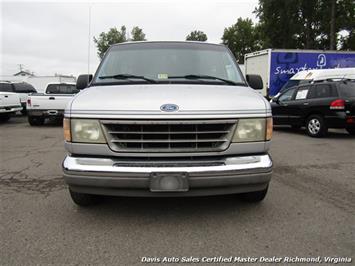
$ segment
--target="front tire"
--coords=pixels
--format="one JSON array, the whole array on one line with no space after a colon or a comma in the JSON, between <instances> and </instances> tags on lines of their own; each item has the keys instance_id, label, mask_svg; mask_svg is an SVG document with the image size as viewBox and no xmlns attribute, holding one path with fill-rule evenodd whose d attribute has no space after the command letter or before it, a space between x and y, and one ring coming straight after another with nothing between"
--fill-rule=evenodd
<instances>
[{"instance_id":1,"label":"front tire","mask_svg":"<svg viewBox=\"0 0 355 266\"><path fill-rule=\"evenodd\" d=\"M99 196L95 195L81 193L75 192L70 189L69 190L69 191L71 198L75 204L76 204L83 207L90 206L98 203L99 201Z\"/></svg>"},{"instance_id":2,"label":"front tire","mask_svg":"<svg viewBox=\"0 0 355 266\"><path fill-rule=\"evenodd\" d=\"M306 123L306 130L308 135L312 137L319 137L317 138L324 137L327 133L328 129L325 122L323 117L319 115L312 115L308 117Z\"/></svg>"},{"instance_id":3,"label":"front tire","mask_svg":"<svg viewBox=\"0 0 355 266\"><path fill-rule=\"evenodd\" d=\"M351 127L350 129L349 127L347 128L346 129L349 134L354 136L355 134L355 127Z\"/></svg>"},{"instance_id":4,"label":"front tire","mask_svg":"<svg viewBox=\"0 0 355 266\"><path fill-rule=\"evenodd\" d=\"M42 117L30 116L28 116L28 121L31 126L40 126L44 124L44 120L46 120Z\"/></svg>"},{"instance_id":5,"label":"front tire","mask_svg":"<svg viewBox=\"0 0 355 266\"><path fill-rule=\"evenodd\" d=\"M268 189L268 185L264 190L251 192L245 193L239 195L240 199L246 202L257 203L257 202L261 202L266 196Z\"/></svg>"}]
</instances>

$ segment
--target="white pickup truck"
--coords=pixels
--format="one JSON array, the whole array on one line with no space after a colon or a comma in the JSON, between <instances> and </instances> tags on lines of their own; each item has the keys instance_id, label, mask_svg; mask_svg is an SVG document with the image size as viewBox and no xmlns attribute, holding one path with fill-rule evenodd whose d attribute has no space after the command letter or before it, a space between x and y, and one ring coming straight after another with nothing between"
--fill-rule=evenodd
<instances>
[{"instance_id":1,"label":"white pickup truck","mask_svg":"<svg viewBox=\"0 0 355 266\"><path fill-rule=\"evenodd\" d=\"M17 94L9 92L1 92L0 90L0 122L4 122L10 119L11 115L16 113L17 111L21 111L22 109L19 96Z\"/></svg>"},{"instance_id":2,"label":"white pickup truck","mask_svg":"<svg viewBox=\"0 0 355 266\"><path fill-rule=\"evenodd\" d=\"M62 118L64 114L64 109L68 103L79 90L77 90L75 84L71 83L51 83L47 85L45 93L41 93L33 94L28 98L27 103L28 121L31 126L36 126L43 125L46 118Z\"/></svg>"},{"instance_id":3,"label":"white pickup truck","mask_svg":"<svg viewBox=\"0 0 355 266\"><path fill-rule=\"evenodd\" d=\"M32 85L25 82L4 81L0 81L0 92L11 92L16 94L19 96L21 105L22 107L22 111L21 111L24 115L26 112L26 103L29 95L37 92L33 86Z\"/></svg>"}]
</instances>

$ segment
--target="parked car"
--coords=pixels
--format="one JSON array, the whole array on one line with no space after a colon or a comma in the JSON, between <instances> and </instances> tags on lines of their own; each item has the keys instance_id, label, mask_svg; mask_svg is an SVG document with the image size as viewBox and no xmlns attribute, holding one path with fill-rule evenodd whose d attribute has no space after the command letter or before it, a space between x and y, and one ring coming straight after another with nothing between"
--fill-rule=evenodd
<instances>
[{"instance_id":1,"label":"parked car","mask_svg":"<svg viewBox=\"0 0 355 266\"><path fill-rule=\"evenodd\" d=\"M17 94L9 92L0 92L0 122L4 122L10 119L11 115L15 114L17 111L21 111L22 109L19 96Z\"/></svg>"},{"instance_id":2,"label":"parked car","mask_svg":"<svg viewBox=\"0 0 355 266\"><path fill-rule=\"evenodd\" d=\"M36 126L43 125L46 118L57 118L61 119L64 114L64 110L69 101L73 98L75 94L79 92L76 88L75 84L71 83L51 83L47 85L45 94L39 93L30 95L27 102L28 121L31 126Z\"/></svg>"},{"instance_id":3,"label":"parked car","mask_svg":"<svg viewBox=\"0 0 355 266\"><path fill-rule=\"evenodd\" d=\"M301 71L297 73L288 80L281 89L280 92L281 93L291 87L293 87L299 85L321 81L326 80L349 79L353 79L355 75L355 68L335 68L333 69L314 69Z\"/></svg>"},{"instance_id":4,"label":"parked car","mask_svg":"<svg viewBox=\"0 0 355 266\"><path fill-rule=\"evenodd\" d=\"M29 95L37 92L33 86L25 82L16 82L4 81L0 81L0 91L3 92L12 92L18 94L21 103L22 109L22 113L25 114L26 112L26 106L27 100Z\"/></svg>"},{"instance_id":5,"label":"parked car","mask_svg":"<svg viewBox=\"0 0 355 266\"><path fill-rule=\"evenodd\" d=\"M355 135L355 84L354 80L345 80L341 81L334 81L330 82L326 81L292 87L285 91L277 97L274 98L271 102L273 117L275 125L290 125L295 128L305 126L308 134L312 137L322 137L326 135L329 128L345 128L351 135Z\"/></svg>"},{"instance_id":6,"label":"parked car","mask_svg":"<svg viewBox=\"0 0 355 266\"><path fill-rule=\"evenodd\" d=\"M268 153L272 132L272 121L270 104L263 96L251 88L262 90L262 81L260 76L252 75L247 76L248 83L244 78L233 55L225 46L198 42L141 42L113 45L107 51L94 77L90 75L80 75L77 81L77 88L81 90L88 87L73 98L65 111L64 125L65 147L68 153L63 163L64 178L69 186L70 195L77 205L87 205L95 202L99 195L139 196L154 197L174 197L232 194L240 194L243 199L256 202L263 200L267 192L272 170L272 162Z\"/></svg>"}]
</instances>

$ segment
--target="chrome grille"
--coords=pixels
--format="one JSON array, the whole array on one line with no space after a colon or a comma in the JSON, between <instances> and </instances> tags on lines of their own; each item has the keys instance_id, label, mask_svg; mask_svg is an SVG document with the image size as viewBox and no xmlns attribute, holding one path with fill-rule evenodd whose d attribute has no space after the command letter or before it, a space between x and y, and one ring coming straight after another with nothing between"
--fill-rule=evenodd
<instances>
[{"instance_id":1,"label":"chrome grille","mask_svg":"<svg viewBox=\"0 0 355 266\"><path fill-rule=\"evenodd\" d=\"M229 146L234 130L236 124L236 120L158 120L144 121L136 120L132 121L120 120L100 120L109 145L112 150L119 152L193 152L216 151L224 150Z\"/></svg>"}]
</instances>

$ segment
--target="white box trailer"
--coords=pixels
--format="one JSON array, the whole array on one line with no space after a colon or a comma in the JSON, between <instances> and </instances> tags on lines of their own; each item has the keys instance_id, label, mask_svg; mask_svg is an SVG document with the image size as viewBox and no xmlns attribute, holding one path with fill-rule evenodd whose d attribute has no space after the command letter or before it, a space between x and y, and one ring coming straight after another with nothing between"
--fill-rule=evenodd
<instances>
[{"instance_id":1,"label":"white box trailer","mask_svg":"<svg viewBox=\"0 0 355 266\"><path fill-rule=\"evenodd\" d=\"M349 51L334 51L312 50L286 49L268 49L250 53L245 55L244 66L245 64L245 74L257 74L261 76L263 80L264 86L262 93L264 96L269 97L275 96L286 82L295 74L303 70L319 69L340 68L355 67L355 52Z\"/></svg>"}]
</instances>

